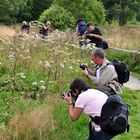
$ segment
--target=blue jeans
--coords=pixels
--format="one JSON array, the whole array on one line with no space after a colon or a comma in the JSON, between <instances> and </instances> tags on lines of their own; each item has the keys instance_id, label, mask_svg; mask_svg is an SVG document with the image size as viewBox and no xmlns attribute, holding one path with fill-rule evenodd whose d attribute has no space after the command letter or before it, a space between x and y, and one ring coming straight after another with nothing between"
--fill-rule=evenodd
<instances>
[{"instance_id":1,"label":"blue jeans","mask_svg":"<svg viewBox=\"0 0 140 140\"><path fill-rule=\"evenodd\" d=\"M110 140L115 136L111 135L110 135L102 131L97 132L93 129L95 128L92 129L92 134L91 135L93 136L88 136L90 137L86 140Z\"/></svg>"}]
</instances>

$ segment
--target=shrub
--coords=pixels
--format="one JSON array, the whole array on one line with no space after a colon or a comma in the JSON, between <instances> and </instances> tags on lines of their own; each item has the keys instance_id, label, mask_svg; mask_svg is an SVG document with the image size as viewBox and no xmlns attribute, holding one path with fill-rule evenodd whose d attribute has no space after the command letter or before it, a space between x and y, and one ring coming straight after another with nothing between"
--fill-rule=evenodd
<instances>
[{"instance_id":1,"label":"shrub","mask_svg":"<svg viewBox=\"0 0 140 140\"><path fill-rule=\"evenodd\" d=\"M56 5L52 5L51 7L43 12L39 19L39 21L44 22L49 21L47 20L51 21L52 24L54 28L62 30L64 30L68 28L73 28L75 23L75 19L70 12L69 12L62 7L60 7Z\"/></svg>"},{"instance_id":2,"label":"shrub","mask_svg":"<svg viewBox=\"0 0 140 140\"><path fill-rule=\"evenodd\" d=\"M103 6L101 2L96 0L82 0L76 1L66 0L68 1L64 0L54 0L54 2L53 3L65 8L67 11L71 12L73 16L74 16L76 20L77 19L81 17L82 17L88 22L92 22L96 24L100 24L104 23L105 19L105 11Z\"/></svg>"}]
</instances>

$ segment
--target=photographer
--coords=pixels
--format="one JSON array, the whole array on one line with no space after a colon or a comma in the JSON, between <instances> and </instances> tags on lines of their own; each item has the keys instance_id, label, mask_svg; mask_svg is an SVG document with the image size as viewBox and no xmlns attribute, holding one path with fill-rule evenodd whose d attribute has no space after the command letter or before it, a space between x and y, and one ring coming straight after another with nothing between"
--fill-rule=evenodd
<instances>
[{"instance_id":1,"label":"photographer","mask_svg":"<svg viewBox=\"0 0 140 140\"><path fill-rule=\"evenodd\" d=\"M84 38L87 39L89 39L91 44L95 44L96 46L96 47L104 49L107 49L108 47L108 43L107 42L103 40L102 34L99 28L92 24L93 23L88 23L87 26L87 30L84 34Z\"/></svg>"},{"instance_id":2,"label":"photographer","mask_svg":"<svg viewBox=\"0 0 140 140\"><path fill-rule=\"evenodd\" d=\"M85 40L86 39L90 39L90 43L96 44L96 47L101 47L102 49L102 34L99 28L98 28L94 25L92 23L88 23L87 26L87 30L84 35Z\"/></svg>"},{"instance_id":3,"label":"photographer","mask_svg":"<svg viewBox=\"0 0 140 140\"><path fill-rule=\"evenodd\" d=\"M21 26L21 30L24 31L26 31L24 32L28 34L30 31L30 24L25 21L23 21Z\"/></svg>"},{"instance_id":4,"label":"photographer","mask_svg":"<svg viewBox=\"0 0 140 140\"><path fill-rule=\"evenodd\" d=\"M108 98L108 96L102 92L98 90L92 89L90 89L87 85L82 79L78 78L72 82L70 86L71 92L72 93L68 92L64 93L64 97L63 98L68 102L69 110L69 115L72 121L76 121L80 116L83 111L86 115L93 117L98 116L100 116L102 107L107 100ZM100 126L92 122L89 128L89 136L88 140L109 140L115 136L111 135L110 135L106 133L102 132ZM72 96L76 97L77 99L75 103L75 105L73 105L72 100Z\"/></svg>"},{"instance_id":5,"label":"photographer","mask_svg":"<svg viewBox=\"0 0 140 140\"><path fill-rule=\"evenodd\" d=\"M92 60L95 64L96 65L94 71L92 71L87 68L83 69L83 75L90 79L91 80L96 84L98 89L101 91L102 91L108 95L112 93L121 93L122 91L122 87L120 83L118 81L118 77L114 67L111 63L111 62L108 61L105 56L103 49L99 48L97 48L93 50L91 54L91 58Z\"/></svg>"}]
</instances>

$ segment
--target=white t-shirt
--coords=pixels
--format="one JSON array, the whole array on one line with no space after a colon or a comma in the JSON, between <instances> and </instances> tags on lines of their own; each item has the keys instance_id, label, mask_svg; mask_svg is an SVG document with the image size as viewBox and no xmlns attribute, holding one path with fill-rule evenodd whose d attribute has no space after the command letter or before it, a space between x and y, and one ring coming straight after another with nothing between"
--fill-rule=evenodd
<instances>
[{"instance_id":1,"label":"white t-shirt","mask_svg":"<svg viewBox=\"0 0 140 140\"><path fill-rule=\"evenodd\" d=\"M89 116L93 116L92 117L96 116L100 116L102 107L108 98L108 96L104 93L98 90L92 89L88 89L88 90L83 92L80 94L79 95L76 101L75 106L76 107L83 108L83 112ZM95 128L96 131L100 131L100 127L97 125L93 124Z\"/></svg>"}]
</instances>

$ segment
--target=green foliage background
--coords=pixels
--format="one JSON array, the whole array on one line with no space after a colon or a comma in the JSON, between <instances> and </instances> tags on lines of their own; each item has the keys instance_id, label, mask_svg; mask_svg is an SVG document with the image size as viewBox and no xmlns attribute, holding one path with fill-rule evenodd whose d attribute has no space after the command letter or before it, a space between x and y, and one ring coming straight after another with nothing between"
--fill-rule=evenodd
<instances>
[{"instance_id":1,"label":"green foliage background","mask_svg":"<svg viewBox=\"0 0 140 140\"><path fill-rule=\"evenodd\" d=\"M75 18L76 19L80 19L78 18L82 17L86 20L85 21L89 22L89 21L94 23L97 24L102 24L105 20L105 11L103 6L101 2L96 0L82 0L78 1L78 0L73 1L69 0L65 1L61 0L54 0L53 4L57 4L63 7L68 10L68 11L72 13L72 14Z\"/></svg>"},{"instance_id":2,"label":"green foliage background","mask_svg":"<svg viewBox=\"0 0 140 140\"><path fill-rule=\"evenodd\" d=\"M7 1L0 0L0 23L8 24L8 25L13 23L20 22L21 22L25 20L27 21L36 20L46 11L52 9L53 9L54 12L54 8L51 8L51 6L54 7L57 5L64 8L69 13L70 13L71 18L66 18L69 20L74 17L76 21L80 18L83 17L86 21L87 22L92 22L96 24L103 24L106 22L111 23L115 21L118 21L119 14L121 9L120 8L120 1L122 0L103 0L99 1L95 0L64 0L41 0L43 1L33 0L5 0ZM124 10L125 16L124 23L127 24L136 24L139 22L140 12L139 8L140 4L139 0L135 0L135 1L131 0L127 0L126 2L125 0L125 6ZM63 25L65 23L68 28L74 27L70 24L72 23L66 22L62 22L62 20L59 24L60 29ZM48 13L47 17L48 16L52 19L51 14L49 15ZM57 20L56 16L52 18L54 19L53 20ZM56 26L54 22L54 27L58 27L58 26L57 24ZM60 13L60 17L63 17L63 13L62 16ZM62 24L60 28L60 26L61 22ZM58 25L58 20L57 23Z\"/></svg>"},{"instance_id":3,"label":"green foliage background","mask_svg":"<svg viewBox=\"0 0 140 140\"><path fill-rule=\"evenodd\" d=\"M57 5L52 5L49 9L43 12L39 19L39 21L46 23L45 22L47 21L51 21L52 24L55 29L66 30L68 28L74 28L75 24L75 19L72 14L62 7L61 7Z\"/></svg>"}]
</instances>

